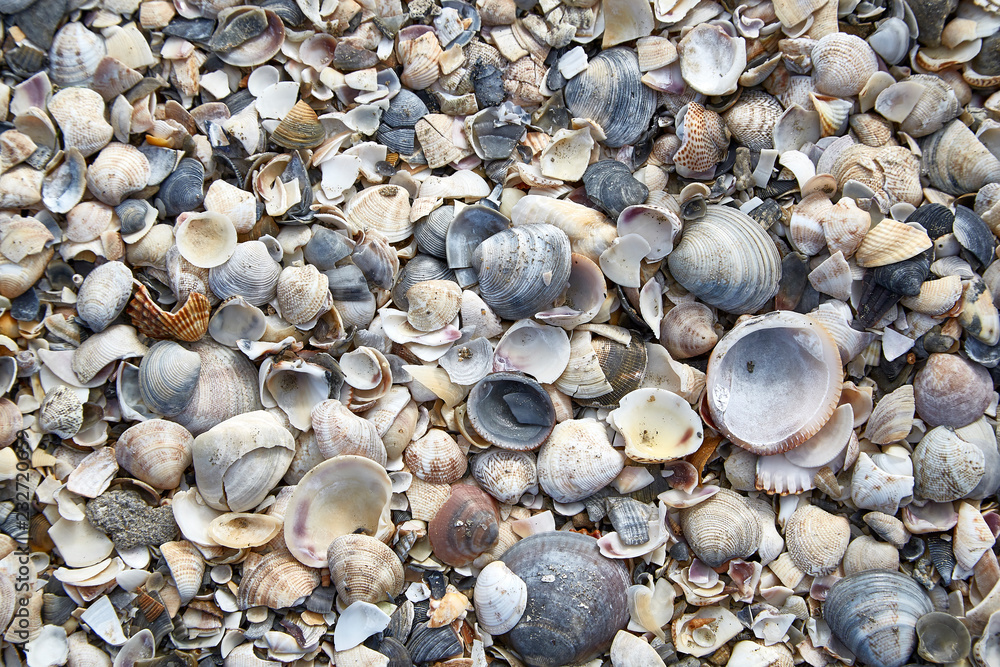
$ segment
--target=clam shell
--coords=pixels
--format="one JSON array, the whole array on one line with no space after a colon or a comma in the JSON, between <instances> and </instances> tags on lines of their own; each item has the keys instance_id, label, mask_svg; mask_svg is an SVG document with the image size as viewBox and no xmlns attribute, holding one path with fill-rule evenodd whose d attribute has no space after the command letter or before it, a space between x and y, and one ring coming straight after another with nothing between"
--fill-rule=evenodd
<instances>
[{"instance_id":1,"label":"clam shell","mask_svg":"<svg viewBox=\"0 0 1000 667\"><path fill-rule=\"evenodd\" d=\"M709 96L730 94L737 89L737 82L747 65L746 42L742 37L733 37L719 26L708 24L702 24L696 26L681 39L677 47L681 71L684 81L694 90Z\"/></svg>"},{"instance_id":2,"label":"clam shell","mask_svg":"<svg viewBox=\"0 0 1000 667\"><path fill-rule=\"evenodd\" d=\"M65 24L54 36L49 53L50 66L48 71L53 82L62 87L67 88L89 84L96 71L99 63L106 53L104 40L89 30L80 22L72 21Z\"/></svg>"},{"instance_id":3,"label":"clam shell","mask_svg":"<svg viewBox=\"0 0 1000 667\"><path fill-rule=\"evenodd\" d=\"M230 418L248 412L261 409L257 370L243 355L211 341L201 341L191 346L201 359L201 369L199 379L185 410L172 419L197 435Z\"/></svg>"},{"instance_id":4,"label":"clam shell","mask_svg":"<svg viewBox=\"0 0 1000 667\"><path fill-rule=\"evenodd\" d=\"M201 268L212 268L223 264L233 255L237 246L237 233L228 217L218 213L204 212L178 215L178 222L174 230L176 244L182 257L195 266Z\"/></svg>"},{"instance_id":5,"label":"clam shell","mask_svg":"<svg viewBox=\"0 0 1000 667\"><path fill-rule=\"evenodd\" d=\"M922 143L923 154L921 162L921 168L928 178L932 186L950 194L958 195L977 191L987 184L1000 181L1000 163L961 121L955 120L928 136Z\"/></svg>"},{"instance_id":6,"label":"clam shell","mask_svg":"<svg viewBox=\"0 0 1000 667\"><path fill-rule=\"evenodd\" d=\"M911 431L914 411L914 386L904 385L886 395L879 401L868 420L864 436L875 444L884 445L905 438Z\"/></svg>"},{"instance_id":7,"label":"clam shell","mask_svg":"<svg viewBox=\"0 0 1000 667\"><path fill-rule=\"evenodd\" d=\"M761 541L760 524L755 513L741 495L727 489L720 489L717 493L693 507L681 510L680 523L689 546L698 558L710 567L718 567L735 558L747 558L757 551Z\"/></svg>"},{"instance_id":8,"label":"clam shell","mask_svg":"<svg viewBox=\"0 0 1000 667\"><path fill-rule=\"evenodd\" d=\"M785 523L785 536L787 552L800 570L811 576L824 576L833 572L839 565L847 549L850 538L850 525L846 517L831 514L813 505L806 505L797 509Z\"/></svg>"},{"instance_id":9,"label":"clam shell","mask_svg":"<svg viewBox=\"0 0 1000 667\"><path fill-rule=\"evenodd\" d=\"M516 575L501 561L495 561L484 567L477 578L474 593L474 600L477 619L487 632L494 635L501 635L512 629L522 617L527 605L527 584Z\"/></svg>"},{"instance_id":10,"label":"clam shell","mask_svg":"<svg viewBox=\"0 0 1000 667\"><path fill-rule=\"evenodd\" d=\"M605 145L614 148L633 143L647 127L655 106L656 97L654 92L642 84L637 58L633 50L620 47L602 51L589 61L587 69L570 80L566 85L564 92L567 106L574 117L589 118L601 126L606 136ZM624 105L628 105L629 113L624 113Z\"/></svg>"},{"instance_id":11,"label":"clam shell","mask_svg":"<svg viewBox=\"0 0 1000 667\"><path fill-rule=\"evenodd\" d=\"M242 610L261 606L273 609L281 609L298 605L320 585L320 573L316 568L304 566L282 550L276 550L257 558L248 558L243 565L243 575L236 594L238 608Z\"/></svg>"},{"instance_id":12,"label":"clam shell","mask_svg":"<svg viewBox=\"0 0 1000 667\"><path fill-rule=\"evenodd\" d=\"M843 376L840 353L834 341L819 323L805 316L786 311L777 311L743 321L722 338L710 357L706 387L708 408L715 426L735 443L757 454L774 454L793 448L815 434L826 422L837 406L841 393ZM765 356L756 355L763 349L772 350ZM785 403L794 400L795 409L791 409Z\"/></svg>"},{"instance_id":13,"label":"clam shell","mask_svg":"<svg viewBox=\"0 0 1000 667\"><path fill-rule=\"evenodd\" d=\"M693 302L679 304L668 311L661 321L659 336L661 342L674 359L684 359L701 355L711 350L719 340L714 328L714 317L710 309L702 304Z\"/></svg>"},{"instance_id":14,"label":"clam shell","mask_svg":"<svg viewBox=\"0 0 1000 667\"><path fill-rule=\"evenodd\" d=\"M626 568L621 563L602 557L594 538L569 532L548 532L531 536L518 542L504 553L501 560L527 586L527 604L521 620L501 639L529 663L541 667L554 667L582 662L608 647L617 631L625 626L629 618L626 589L629 584ZM553 624L546 619L559 618L561 623Z\"/></svg>"},{"instance_id":15,"label":"clam shell","mask_svg":"<svg viewBox=\"0 0 1000 667\"><path fill-rule=\"evenodd\" d=\"M686 289L708 304L728 312L743 313L757 311L777 293L781 262L774 244L759 225L748 216L734 209L713 205L708 207L704 218L687 222L678 243L667 258L670 274Z\"/></svg>"},{"instance_id":16,"label":"clam shell","mask_svg":"<svg viewBox=\"0 0 1000 667\"><path fill-rule=\"evenodd\" d=\"M194 211L200 207L204 200L204 191L205 169L201 162L192 158L183 158L161 184L157 197L163 204L167 215L177 216L182 213ZM222 220L221 214L213 214L205 219L212 220Z\"/></svg>"},{"instance_id":17,"label":"clam shell","mask_svg":"<svg viewBox=\"0 0 1000 667\"><path fill-rule=\"evenodd\" d=\"M187 350L175 342L169 341L161 341L153 344L140 363L138 374L139 390L144 404L150 409L163 416L172 417L181 413L187 405L198 382L201 370L201 359L197 353Z\"/></svg>"},{"instance_id":18,"label":"clam shell","mask_svg":"<svg viewBox=\"0 0 1000 667\"><path fill-rule=\"evenodd\" d=\"M425 481L437 484L448 484L458 481L465 473L467 466L466 457L453 437L445 431L438 429L431 429L426 435L409 444L404 452L404 459L414 475Z\"/></svg>"},{"instance_id":19,"label":"clam shell","mask_svg":"<svg viewBox=\"0 0 1000 667\"><path fill-rule=\"evenodd\" d=\"M567 503L576 502L592 495L612 482L623 469L625 461L623 456L612 447L604 427L594 419L570 419L555 425L551 434L539 451L537 464L538 480L543 490L557 502Z\"/></svg>"},{"instance_id":20,"label":"clam shell","mask_svg":"<svg viewBox=\"0 0 1000 667\"><path fill-rule=\"evenodd\" d=\"M329 545L327 562L332 579L340 597L346 606L358 601L374 604L398 596L402 590L404 582L403 568L398 556L380 540L365 534L347 534L336 537Z\"/></svg>"},{"instance_id":21,"label":"clam shell","mask_svg":"<svg viewBox=\"0 0 1000 667\"><path fill-rule=\"evenodd\" d=\"M361 534L384 540L391 538L393 528L389 509L393 486L384 468L369 459L359 456L345 455L328 459L316 466L305 475L296 487L286 509L284 535L286 545L295 558L312 568L320 568L327 564L327 547L337 538L344 535Z\"/></svg>"},{"instance_id":22,"label":"clam shell","mask_svg":"<svg viewBox=\"0 0 1000 667\"><path fill-rule=\"evenodd\" d=\"M292 150L314 148L320 145L326 138L326 132L315 111L304 101L300 99L283 118L271 136L272 141L281 147Z\"/></svg>"},{"instance_id":23,"label":"clam shell","mask_svg":"<svg viewBox=\"0 0 1000 667\"><path fill-rule=\"evenodd\" d=\"M141 152L131 145L115 142L111 142L101 150L97 157L87 169L86 178L90 192L101 201L111 206L117 206L129 195L138 191L145 187L150 177L151 172L149 162Z\"/></svg>"},{"instance_id":24,"label":"clam shell","mask_svg":"<svg viewBox=\"0 0 1000 667\"><path fill-rule=\"evenodd\" d=\"M939 426L927 432L914 450L912 455L915 484L915 492L923 498L939 502L951 502L966 497L980 482L985 472L985 456L980 448L964 440L951 428Z\"/></svg>"},{"instance_id":25,"label":"clam shell","mask_svg":"<svg viewBox=\"0 0 1000 667\"><path fill-rule=\"evenodd\" d=\"M124 431L119 438L115 447L115 452L118 464L132 475L158 489L173 489L178 487L185 471L192 462L193 436L183 427L174 423L158 419L153 419L135 424Z\"/></svg>"},{"instance_id":26,"label":"clam shell","mask_svg":"<svg viewBox=\"0 0 1000 667\"><path fill-rule=\"evenodd\" d=\"M93 331L98 332L103 330L123 312L131 294L133 282L131 269L122 262L109 262L94 269L83 282L77 296L77 313Z\"/></svg>"},{"instance_id":27,"label":"clam shell","mask_svg":"<svg viewBox=\"0 0 1000 667\"><path fill-rule=\"evenodd\" d=\"M527 195L519 200L511 211L511 221L514 226L531 225L542 223L555 226L564 231L569 238L573 252L583 255L596 263L600 255L609 248L616 237L616 229L600 211L568 200L534 195Z\"/></svg>"},{"instance_id":28,"label":"clam shell","mask_svg":"<svg viewBox=\"0 0 1000 667\"><path fill-rule=\"evenodd\" d=\"M472 458L469 467L473 476L482 488L501 503L514 504L529 488L537 483L537 473L535 457L533 453L498 449L491 449Z\"/></svg>"},{"instance_id":29,"label":"clam shell","mask_svg":"<svg viewBox=\"0 0 1000 667\"><path fill-rule=\"evenodd\" d=\"M407 311L407 320L416 330L428 332L438 330L455 319L461 309L461 289L458 284L451 281L434 280L417 283L407 291L406 296L409 307Z\"/></svg>"},{"instance_id":30,"label":"clam shell","mask_svg":"<svg viewBox=\"0 0 1000 667\"><path fill-rule=\"evenodd\" d=\"M71 367L81 384L89 382L110 363L122 359L144 356L148 350L139 340L135 329L126 325L112 325L103 331L92 336L82 343L73 354Z\"/></svg>"},{"instance_id":31,"label":"clam shell","mask_svg":"<svg viewBox=\"0 0 1000 667\"><path fill-rule=\"evenodd\" d=\"M683 398L664 389L654 388L641 388L627 394L620 400L620 407L608 414L608 421L626 440L625 454L631 459L643 463L660 463L684 457L697 451L702 443L704 429L700 418Z\"/></svg>"},{"instance_id":32,"label":"clam shell","mask_svg":"<svg viewBox=\"0 0 1000 667\"><path fill-rule=\"evenodd\" d=\"M298 325L307 323L317 317L331 298L328 277L311 265L304 266L289 266L282 270L276 283L276 295L278 308L283 318L291 324Z\"/></svg>"},{"instance_id":33,"label":"clam shell","mask_svg":"<svg viewBox=\"0 0 1000 667\"><path fill-rule=\"evenodd\" d=\"M908 259L932 247L932 242L925 232L887 217L868 232L858 248L856 256L859 267L879 267Z\"/></svg>"},{"instance_id":34,"label":"clam shell","mask_svg":"<svg viewBox=\"0 0 1000 667\"><path fill-rule=\"evenodd\" d=\"M823 609L823 616L835 635L864 663L880 667L902 667L913 653L917 643L915 624L919 618L934 610L924 590L911 578L903 574L881 570L869 570L845 577L834 584L829 591Z\"/></svg>"},{"instance_id":35,"label":"clam shell","mask_svg":"<svg viewBox=\"0 0 1000 667\"><path fill-rule=\"evenodd\" d=\"M813 48L810 56L813 64L813 80L817 90L823 94L841 98L845 98L857 95L862 89L869 79L878 69L877 57L869 44L857 36L839 32L835 32L821 38Z\"/></svg>"},{"instance_id":36,"label":"clam shell","mask_svg":"<svg viewBox=\"0 0 1000 667\"><path fill-rule=\"evenodd\" d=\"M205 568L205 562L196 546L187 540L168 542L160 545L160 550L169 568L179 595L181 604L186 604L195 596L200 588Z\"/></svg>"},{"instance_id":37,"label":"clam shell","mask_svg":"<svg viewBox=\"0 0 1000 667\"><path fill-rule=\"evenodd\" d=\"M46 394L39 409L38 416L39 425L44 432L52 433L64 439L72 438L80 430L84 419L83 404L72 388L61 385L54 388Z\"/></svg>"},{"instance_id":38,"label":"clam shell","mask_svg":"<svg viewBox=\"0 0 1000 667\"><path fill-rule=\"evenodd\" d=\"M490 374L475 384L467 398L468 414L472 426L479 435L490 443L505 449L520 451L536 449L550 435L556 420L555 410L550 398L539 383L520 373L499 372Z\"/></svg>"},{"instance_id":39,"label":"clam shell","mask_svg":"<svg viewBox=\"0 0 1000 667\"><path fill-rule=\"evenodd\" d=\"M213 293L223 300L238 296L253 306L262 306L275 298L281 267L270 255L266 245L260 241L247 241L236 246L231 256L222 264L211 268L209 272L209 285Z\"/></svg>"},{"instance_id":40,"label":"clam shell","mask_svg":"<svg viewBox=\"0 0 1000 667\"><path fill-rule=\"evenodd\" d=\"M52 97L47 109L59 125L62 133L65 148L77 148L82 156L87 157L95 153L108 144L114 134L110 124L104 119L105 103L99 94L86 88L65 88Z\"/></svg>"},{"instance_id":41,"label":"clam shell","mask_svg":"<svg viewBox=\"0 0 1000 667\"><path fill-rule=\"evenodd\" d=\"M980 418L993 396L993 383L988 371L980 365L953 354L934 353L929 356L927 362L914 378L913 391L917 414L929 425L960 427L970 424Z\"/></svg>"},{"instance_id":42,"label":"clam shell","mask_svg":"<svg viewBox=\"0 0 1000 667\"><path fill-rule=\"evenodd\" d=\"M881 570L896 571L899 567L900 556L897 547L888 543L878 541L868 535L861 535L850 542L844 555L843 566L845 574L849 575L868 570Z\"/></svg>"},{"instance_id":43,"label":"clam shell","mask_svg":"<svg viewBox=\"0 0 1000 667\"><path fill-rule=\"evenodd\" d=\"M723 115L727 128L738 142L755 152L773 147L772 129L784 111L779 101L765 92L756 90L745 90L738 101Z\"/></svg>"},{"instance_id":44,"label":"clam shell","mask_svg":"<svg viewBox=\"0 0 1000 667\"><path fill-rule=\"evenodd\" d=\"M218 15L218 24L208 43L213 52L218 54L225 63L238 67L253 67L264 63L269 60L280 50L285 38L284 24L278 14L269 10L251 6L239 6L223 9Z\"/></svg>"},{"instance_id":45,"label":"clam shell","mask_svg":"<svg viewBox=\"0 0 1000 667\"><path fill-rule=\"evenodd\" d=\"M372 228L382 234L390 244L405 240L413 233L414 225L410 220L410 204L407 190L395 185L382 185L366 188L350 199L345 210L349 220L362 230Z\"/></svg>"},{"instance_id":46,"label":"clam shell","mask_svg":"<svg viewBox=\"0 0 1000 667\"><path fill-rule=\"evenodd\" d=\"M312 408L311 421L316 440L316 444L323 456L328 459L337 456L347 454L365 456L384 466L386 459L385 447L373 423L352 413L338 400L331 399L320 402Z\"/></svg>"},{"instance_id":47,"label":"clam shell","mask_svg":"<svg viewBox=\"0 0 1000 667\"><path fill-rule=\"evenodd\" d=\"M262 546L270 541L280 532L282 524L280 519L271 515L248 513L225 513L214 519L209 526L208 531L212 538L219 544L226 547L237 549L244 549Z\"/></svg>"},{"instance_id":48,"label":"clam shell","mask_svg":"<svg viewBox=\"0 0 1000 667\"><path fill-rule=\"evenodd\" d=\"M499 539L499 512L495 499L476 487L468 485L456 485L452 490L450 497L440 508L428 525L428 536L435 556L445 563L456 567L468 565L481 554L493 548Z\"/></svg>"}]
</instances>

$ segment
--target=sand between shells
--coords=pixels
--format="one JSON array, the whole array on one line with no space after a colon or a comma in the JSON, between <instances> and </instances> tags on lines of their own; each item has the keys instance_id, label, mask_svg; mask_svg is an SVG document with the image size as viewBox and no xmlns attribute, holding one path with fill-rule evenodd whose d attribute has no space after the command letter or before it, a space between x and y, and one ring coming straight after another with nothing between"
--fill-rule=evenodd
<instances>
[{"instance_id":1,"label":"sand between shells","mask_svg":"<svg viewBox=\"0 0 1000 667\"><path fill-rule=\"evenodd\" d=\"M1000 363L1000 7L995 0L482 0L262 0L0 0L0 662L10 667L350 666L735 667L959 665L1000 667L1000 591L996 369Z\"/></svg>"}]
</instances>

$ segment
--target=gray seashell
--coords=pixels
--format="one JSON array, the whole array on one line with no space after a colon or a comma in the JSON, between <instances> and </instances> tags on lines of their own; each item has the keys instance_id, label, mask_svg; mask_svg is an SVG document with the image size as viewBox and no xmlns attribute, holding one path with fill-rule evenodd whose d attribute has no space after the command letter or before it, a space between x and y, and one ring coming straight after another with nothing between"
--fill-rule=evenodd
<instances>
[{"instance_id":1,"label":"gray seashell","mask_svg":"<svg viewBox=\"0 0 1000 667\"><path fill-rule=\"evenodd\" d=\"M481 159L488 160L505 159L511 156L518 144L525 136L526 128L520 124L501 121L499 117L499 107L490 107L478 113L469 122L472 134L469 140Z\"/></svg>"},{"instance_id":2,"label":"gray seashell","mask_svg":"<svg viewBox=\"0 0 1000 667\"><path fill-rule=\"evenodd\" d=\"M400 310L407 311L409 306L405 295L414 284L429 280L455 280L455 275L445 262L438 258L425 255L417 255L402 267L397 278L396 283L391 292L393 301Z\"/></svg>"},{"instance_id":3,"label":"gray seashell","mask_svg":"<svg viewBox=\"0 0 1000 667\"><path fill-rule=\"evenodd\" d=\"M476 383L470 392L467 401L469 419L476 432L490 443L505 449L520 451L537 449L545 440L554 427L556 419L555 409L546 391L536 381L520 373L498 372L492 373Z\"/></svg>"},{"instance_id":4,"label":"gray seashell","mask_svg":"<svg viewBox=\"0 0 1000 667\"><path fill-rule=\"evenodd\" d=\"M450 221L444 238L445 250L449 268L457 269L471 267L474 250L484 241L494 235L510 227L510 221L496 210L483 205L472 205L464 208Z\"/></svg>"},{"instance_id":5,"label":"gray seashell","mask_svg":"<svg viewBox=\"0 0 1000 667\"><path fill-rule=\"evenodd\" d=\"M934 611L931 601L918 583L904 574L882 570L867 570L846 577L836 582L829 591L823 609L823 616L836 637L856 655L860 662L871 667L901 667L906 663L916 647L917 641L915 626L919 618Z\"/></svg>"},{"instance_id":6,"label":"gray seashell","mask_svg":"<svg viewBox=\"0 0 1000 667\"><path fill-rule=\"evenodd\" d=\"M121 224L121 233L126 236L147 229L154 223L157 217L156 209L152 207L148 201L137 199L127 199L114 208Z\"/></svg>"},{"instance_id":7,"label":"gray seashell","mask_svg":"<svg viewBox=\"0 0 1000 667\"><path fill-rule=\"evenodd\" d=\"M656 93L642 83L637 56L633 50L626 48L614 48L601 52L589 61L588 68L569 81L564 90L566 104L574 117L589 118L600 125L606 135L605 145L615 148L634 143L647 128L656 105Z\"/></svg>"},{"instance_id":8,"label":"gray seashell","mask_svg":"<svg viewBox=\"0 0 1000 667\"><path fill-rule=\"evenodd\" d=\"M139 365L139 389L143 402L153 411L166 417L174 417L182 412L192 397L192 393L198 383L202 364L199 355L172 341L159 341L152 346Z\"/></svg>"},{"instance_id":9,"label":"gray seashell","mask_svg":"<svg viewBox=\"0 0 1000 667\"><path fill-rule=\"evenodd\" d=\"M976 137L971 130L959 120L954 120L943 128L925 138L922 143L921 170L928 178L932 186L949 194L958 195L977 191L988 183L1000 181L1000 162Z\"/></svg>"},{"instance_id":10,"label":"gray seashell","mask_svg":"<svg viewBox=\"0 0 1000 667\"><path fill-rule=\"evenodd\" d=\"M84 421L83 403L72 388L64 385L59 385L48 392L44 398L38 412L39 425L44 432L52 433L64 439L72 438L80 429Z\"/></svg>"},{"instance_id":11,"label":"gray seashell","mask_svg":"<svg viewBox=\"0 0 1000 667\"><path fill-rule=\"evenodd\" d=\"M932 47L940 46L943 29L948 17L956 8L959 0L907 0L907 4L911 11L919 29L917 38L921 45Z\"/></svg>"},{"instance_id":12,"label":"gray seashell","mask_svg":"<svg viewBox=\"0 0 1000 667\"><path fill-rule=\"evenodd\" d=\"M257 370L245 355L204 339L190 346L201 357L201 369L198 382L184 411L171 419L187 428L193 435L197 435L230 418L248 412L261 409Z\"/></svg>"},{"instance_id":13,"label":"gray seashell","mask_svg":"<svg viewBox=\"0 0 1000 667\"><path fill-rule=\"evenodd\" d=\"M970 62L970 68L977 74L993 77L1000 74L1000 36L995 34L984 39L979 53Z\"/></svg>"},{"instance_id":14,"label":"gray seashell","mask_svg":"<svg viewBox=\"0 0 1000 667\"><path fill-rule=\"evenodd\" d=\"M62 163L44 178L42 186L42 203L51 211L57 213L66 213L74 207L82 198L87 186L86 179L86 163L80 151L76 147L71 147L66 150Z\"/></svg>"},{"instance_id":15,"label":"gray seashell","mask_svg":"<svg viewBox=\"0 0 1000 667\"><path fill-rule=\"evenodd\" d=\"M330 290L335 301L346 301L350 302L367 300L371 293L366 279L360 268L352 264L346 264L323 272L329 279Z\"/></svg>"},{"instance_id":16,"label":"gray seashell","mask_svg":"<svg viewBox=\"0 0 1000 667\"><path fill-rule=\"evenodd\" d=\"M994 258L994 248L996 239L988 226L975 212L964 206L956 206L953 227L953 232L957 241L977 259L983 267L989 266Z\"/></svg>"},{"instance_id":17,"label":"gray seashell","mask_svg":"<svg viewBox=\"0 0 1000 667\"><path fill-rule=\"evenodd\" d=\"M873 269L874 282L900 296L916 296L920 294L920 287L930 272L931 256L933 251L929 250L912 258L891 264L880 266Z\"/></svg>"},{"instance_id":18,"label":"gray seashell","mask_svg":"<svg viewBox=\"0 0 1000 667\"><path fill-rule=\"evenodd\" d=\"M150 168L150 175L147 182L148 185L160 185L177 167L185 154L181 151L144 143L139 147L139 151L146 157Z\"/></svg>"},{"instance_id":19,"label":"gray seashell","mask_svg":"<svg viewBox=\"0 0 1000 667\"><path fill-rule=\"evenodd\" d=\"M379 644L377 651L388 658L388 663L385 667L411 667L413 663L409 653L405 645L398 640L392 637L385 637Z\"/></svg>"},{"instance_id":20,"label":"gray seashell","mask_svg":"<svg viewBox=\"0 0 1000 667\"><path fill-rule=\"evenodd\" d=\"M420 623L415 625L406 647L414 664L431 664L463 653L463 646L454 629L449 625L437 628L429 628L427 623Z\"/></svg>"},{"instance_id":21,"label":"gray seashell","mask_svg":"<svg viewBox=\"0 0 1000 667\"><path fill-rule=\"evenodd\" d=\"M449 227L455 216L454 205L445 205L434 210L422 221L417 224L414 230L414 237L421 252L440 258L447 258L446 239Z\"/></svg>"},{"instance_id":22,"label":"gray seashell","mask_svg":"<svg viewBox=\"0 0 1000 667\"><path fill-rule=\"evenodd\" d=\"M391 247L383 236L372 230L363 235L357 242L351 256L354 265L358 267L371 285L379 289L388 289L392 287L395 276L399 269L399 261L395 249Z\"/></svg>"},{"instance_id":23,"label":"gray seashell","mask_svg":"<svg viewBox=\"0 0 1000 667\"><path fill-rule=\"evenodd\" d=\"M553 667L582 663L608 647L617 631L625 627L629 619L626 589L630 584L628 572L623 563L601 556L596 539L572 532L546 532L525 538L506 551L501 559L527 586L528 598L525 612L519 622L502 639L530 665L537 667Z\"/></svg>"},{"instance_id":24,"label":"gray seashell","mask_svg":"<svg viewBox=\"0 0 1000 667\"><path fill-rule=\"evenodd\" d=\"M81 23L73 21L64 25L54 37L49 53L49 75L53 82L64 88L84 85L90 82L99 63L106 53L104 39L89 30Z\"/></svg>"},{"instance_id":25,"label":"gray seashell","mask_svg":"<svg viewBox=\"0 0 1000 667\"><path fill-rule=\"evenodd\" d=\"M909 40L909 28L901 18L892 17L884 21L872 34L868 36L867 40L872 49L890 65L898 63L907 53L910 45Z\"/></svg>"},{"instance_id":26,"label":"gray seashell","mask_svg":"<svg viewBox=\"0 0 1000 667\"><path fill-rule=\"evenodd\" d=\"M927 538L927 554L941 578L941 583L945 586L950 586L952 582L952 575L956 564L956 560L952 545L952 541L943 539L936 535Z\"/></svg>"},{"instance_id":27,"label":"gray seashell","mask_svg":"<svg viewBox=\"0 0 1000 667\"><path fill-rule=\"evenodd\" d=\"M627 166L616 160L602 160L588 166L583 176L587 197L613 218L617 218L625 208L643 203L649 195L649 190L645 185L634 178Z\"/></svg>"},{"instance_id":28,"label":"gray seashell","mask_svg":"<svg viewBox=\"0 0 1000 667\"><path fill-rule=\"evenodd\" d=\"M918 639L918 654L923 658L935 664L953 664L964 660L968 655L971 649L971 638L969 630L963 622L948 612L932 612L921 617L917 622L915 628Z\"/></svg>"},{"instance_id":29,"label":"gray seashell","mask_svg":"<svg viewBox=\"0 0 1000 667\"><path fill-rule=\"evenodd\" d=\"M936 239L944 235L952 233L955 219L955 214L947 207L938 203L929 203L916 208L906 219L906 223L915 222L924 227L930 239Z\"/></svg>"},{"instance_id":30,"label":"gray seashell","mask_svg":"<svg viewBox=\"0 0 1000 667\"><path fill-rule=\"evenodd\" d=\"M608 518L621 540L623 544L631 546L644 544L649 541L650 506L631 498L610 496L606 499Z\"/></svg>"},{"instance_id":31,"label":"gray seashell","mask_svg":"<svg viewBox=\"0 0 1000 667\"><path fill-rule=\"evenodd\" d=\"M250 304L242 297L236 296L226 300L215 310L209 322L208 333L218 342L229 347L237 347L240 340L258 341L265 333L267 326L267 321L263 312L258 308Z\"/></svg>"},{"instance_id":32,"label":"gray seashell","mask_svg":"<svg viewBox=\"0 0 1000 667\"><path fill-rule=\"evenodd\" d=\"M197 210L204 200L204 189L205 169L201 162L192 158L184 158L167 178L162 183L157 197L163 203L167 216L175 216L184 212Z\"/></svg>"},{"instance_id":33,"label":"gray seashell","mask_svg":"<svg viewBox=\"0 0 1000 667\"><path fill-rule=\"evenodd\" d=\"M972 336L967 336L964 342L964 349L969 358L973 361L987 368L995 368L1000 362L1000 344L991 346Z\"/></svg>"},{"instance_id":34,"label":"gray seashell","mask_svg":"<svg viewBox=\"0 0 1000 667\"><path fill-rule=\"evenodd\" d=\"M377 130L376 137L379 143L384 145L391 151L406 156L413 155L416 151L416 134L414 130L410 128L392 128L385 124L381 124Z\"/></svg>"},{"instance_id":35,"label":"gray seashell","mask_svg":"<svg viewBox=\"0 0 1000 667\"><path fill-rule=\"evenodd\" d=\"M211 51L217 54L225 63L238 67L251 67L263 64L278 53L285 38L285 29L282 20L275 12L257 7L244 5L225 9L219 13L217 27L208 43Z\"/></svg>"},{"instance_id":36,"label":"gray seashell","mask_svg":"<svg viewBox=\"0 0 1000 667\"><path fill-rule=\"evenodd\" d=\"M571 255L569 239L562 230L547 224L535 224L505 230L483 241L473 252L472 266L479 278L480 296L501 318L515 320L529 317L551 305L566 287L571 268Z\"/></svg>"},{"instance_id":37,"label":"gray seashell","mask_svg":"<svg viewBox=\"0 0 1000 667\"><path fill-rule=\"evenodd\" d=\"M710 567L718 567L735 558L747 558L758 550L761 539L760 524L756 514L743 496L727 489L720 489L716 494L695 506L681 511L680 522L685 537L692 551Z\"/></svg>"},{"instance_id":38,"label":"gray seashell","mask_svg":"<svg viewBox=\"0 0 1000 667\"><path fill-rule=\"evenodd\" d=\"M729 207L710 205L704 218L686 222L679 241L667 259L671 275L686 289L710 305L732 313L750 313L758 310L777 294L781 273L781 259L774 243L757 223L747 215Z\"/></svg>"},{"instance_id":39,"label":"gray seashell","mask_svg":"<svg viewBox=\"0 0 1000 667\"><path fill-rule=\"evenodd\" d=\"M133 327L122 324L110 326L104 330L88 338L74 351L71 366L80 383L88 383L112 362L127 358L144 356L148 349L140 342L136 331Z\"/></svg>"},{"instance_id":40,"label":"gray seashell","mask_svg":"<svg viewBox=\"0 0 1000 667\"><path fill-rule=\"evenodd\" d=\"M314 265L321 271L326 271L334 268L337 262L349 256L353 248L353 242L346 236L327 228L316 225L310 238L304 248L304 257L307 262ZM335 282L331 280L331 288Z\"/></svg>"},{"instance_id":41,"label":"gray seashell","mask_svg":"<svg viewBox=\"0 0 1000 667\"><path fill-rule=\"evenodd\" d=\"M94 269L86 278L80 288L77 299L77 313L94 332L102 331L123 312L131 295L133 282L132 271L124 263L116 261L104 264Z\"/></svg>"},{"instance_id":42,"label":"gray seashell","mask_svg":"<svg viewBox=\"0 0 1000 667\"><path fill-rule=\"evenodd\" d=\"M413 128L422 117L429 113L428 109L422 100L413 92L403 89L391 101L388 109L384 111L381 117L381 122L391 128Z\"/></svg>"},{"instance_id":43,"label":"gray seashell","mask_svg":"<svg viewBox=\"0 0 1000 667\"><path fill-rule=\"evenodd\" d=\"M230 258L223 264L210 269L208 282L213 293L223 300L238 296L242 297L252 306L261 306L275 298L278 279L282 268L271 256L266 245L260 241L247 241L238 245Z\"/></svg>"}]
</instances>

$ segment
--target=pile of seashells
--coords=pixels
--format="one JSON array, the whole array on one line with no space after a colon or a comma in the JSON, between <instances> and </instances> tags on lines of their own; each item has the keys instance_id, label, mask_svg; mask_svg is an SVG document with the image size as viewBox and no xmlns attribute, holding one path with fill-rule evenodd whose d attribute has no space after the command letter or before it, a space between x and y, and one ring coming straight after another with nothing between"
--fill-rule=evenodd
<instances>
[{"instance_id":1,"label":"pile of seashells","mask_svg":"<svg viewBox=\"0 0 1000 667\"><path fill-rule=\"evenodd\" d=\"M0 0L0 662L7 667L609 666L760 667L933 664L1000 667L1000 514L996 376L1000 371L1000 2L990 0L343 0Z\"/></svg>"}]
</instances>

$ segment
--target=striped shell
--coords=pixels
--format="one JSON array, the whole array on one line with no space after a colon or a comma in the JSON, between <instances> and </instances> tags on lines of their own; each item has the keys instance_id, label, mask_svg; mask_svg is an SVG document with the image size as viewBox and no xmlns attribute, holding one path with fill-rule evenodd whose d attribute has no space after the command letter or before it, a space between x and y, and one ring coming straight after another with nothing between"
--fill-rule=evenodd
<instances>
[{"instance_id":1,"label":"striped shell","mask_svg":"<svg viewBox=\"0 0 1000 667\"><path fill-rule=\"evenodd\" d=\"M150 295L146 287L136 282L136 292L126 310L136 328L143 334L151 338L192 342L200 340L207 330L211 308L208 298L204 294L192 292L181 308L173 313L164 311Z\"/></svg>"}]
</instances>

